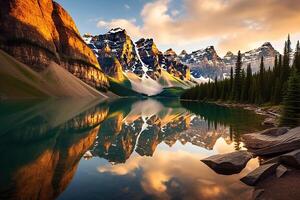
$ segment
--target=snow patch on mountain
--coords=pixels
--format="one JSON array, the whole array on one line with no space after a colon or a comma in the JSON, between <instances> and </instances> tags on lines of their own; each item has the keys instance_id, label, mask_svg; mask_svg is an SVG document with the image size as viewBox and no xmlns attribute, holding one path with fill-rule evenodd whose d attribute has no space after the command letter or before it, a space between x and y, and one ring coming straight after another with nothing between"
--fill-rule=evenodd
<instances>
[{"instance_id":1,"label":"snow patch on mountain","mask_svg":"<svg viewBox=\"0 0 300 200\"><path fill-rule=\"evenodd\" d=\"M108 33L111 33L112 34L125 31L125 29L119 28L120 27L111 29Z\"/></svg>"},{"instance_id":2,"label":"snow patch on mountain","mask_svg":"<svg viewBox=\"0 0 300 200\"><path fill-rule=\"evenodd\" d=\"M143 73L142 78L149 78L147 75L148 68L142 60L140 56L138 47L135 45L135 51L137 54L137 56L140 61L142 65L142 67Z\"/></svg>"},{"instance_id":3,"label":"snow patch on mountain","mask_svg":"<svg viewBox=\"0 0 300 200\"><path fill-rule=\"evenodd\" d=\"M127 77L131 84L133 90L140 93L150 96L158 94L162 92L163 88L159 83L149 77L143 76L142 78L136 75L135 73L131 72L128 71L123 74Z\"/></svg>"},{"instance_id":4,"label":"snow patch on mountain","mask_svg":"<svg viewBox=\"0 0 300 200\"><path fill-rule=\"evenodd\" d=\"M209 78L210 77L205 78L207 77L199 76L201 77L197 78L193 76L192 75L192 80L196 82L198 83L196 84L208 83L209 82L213 82L213 79Z\"/></svg>"}]
</instances>

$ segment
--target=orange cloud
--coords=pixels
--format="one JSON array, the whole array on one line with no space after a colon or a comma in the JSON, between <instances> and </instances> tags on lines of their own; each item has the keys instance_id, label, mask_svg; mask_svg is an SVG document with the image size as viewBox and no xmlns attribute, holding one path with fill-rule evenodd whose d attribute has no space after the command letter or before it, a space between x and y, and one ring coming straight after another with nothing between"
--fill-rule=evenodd
<instances>
[{"instance_id":1,"label":"orange cloud","mask_svg":"<svg viewBox=\"0 0 300 200\"><path fill-rule=\"evenodd\" d=\"M186 10L180 15L174 15L170 5L171 0L156 0L145 5L141 12L141 16L143 24L139 27L134 20L118 19L114 19L110 21L103 21L98 23L98 27L105 27L110 28L118 26L125 28L132 37L137 39L141 37L153 37L159 45L182 46L182 48L195 44L207 43L207 40L217 44L217 48L223 53L229 50L234 51L243 50L247 50L259 41L275 41L285 38L288 33L295 34L300 32L300 4L299 0L253 0L249 1L243 0L183 0L183 6Z\"/></svg>"}]
</instances>

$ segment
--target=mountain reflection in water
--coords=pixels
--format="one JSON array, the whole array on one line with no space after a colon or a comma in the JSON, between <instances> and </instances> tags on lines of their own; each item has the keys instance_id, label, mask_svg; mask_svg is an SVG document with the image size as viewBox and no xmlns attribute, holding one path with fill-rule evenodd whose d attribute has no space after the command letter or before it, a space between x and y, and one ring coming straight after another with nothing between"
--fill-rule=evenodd
<instances>
[{"instance_id":1,"label":"mountain reflection in water","mask_svg":"<svg viewBox=\"0 0 300 200\"><path fill-rule=\"evenodd\" d=\"M249 111L226 108L210 104L203 104L187 102L180 103L176 100L164 99L159 100L149 99L122 99L112 102L104 102L66 99L41 102L13 102L0 104L0 151L1 155L0 166L0 199L141 199L238 199L242 197L248 198L252 189L239 182L239 178L258 165L257 159L251 160L241 174L230 176L221 176L216 174L203 164L199 159L218 153L230 152L243 147L240 138L241 134L261 129L261 117Z\"/></svg>"}]
</instances>

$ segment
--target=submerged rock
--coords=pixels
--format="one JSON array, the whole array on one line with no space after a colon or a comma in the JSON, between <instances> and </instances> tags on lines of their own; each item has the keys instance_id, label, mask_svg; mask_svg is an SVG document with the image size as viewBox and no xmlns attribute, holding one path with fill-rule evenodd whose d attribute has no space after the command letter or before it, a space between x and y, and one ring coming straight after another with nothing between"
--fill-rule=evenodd
<instances>
[{"instance_id":1,"label":"submerged rock","mask_svg":"<svg viewBox=\"0 0 300 200\"><path fill-rule=\"evenodd\" d=\"M256 200L262 199L261 198L265 190L263 189L257 189L253 192L252 197L253 198L251 199Z\"/></svg>"},{"instance_id":2,"label":"submerged rock","mask_svg":"<svg viewBox=\"0 0 300 200\"><path fill-rule=\"evenodd\" d=\"M246 176L241 179L240 180L244 183L251 186L254 186L260 181L275 173L276 170L279 164L275 163L273 163L269 164L263 165L257 168L253 171L251 172Z\"/></svg>"},{"instance_id":3,"label":"submerged rock","mask_svg":"<svg viewBox=\"0 0 300 200\"><path fill-rule=\"evenodd\" d=\"M247 134L243 135L244 142L249 151L254 153L254 154L259 156L263 155L267 155L278 154L287 152L295 150L300 148L300 127L295 128L290 130L288 128L282 127L284 128L274 128L270 129L257 133Z\"/></svg>"},{"instance_id":4,"label":"submerged rock","mask_svg":"<svg viewBox=\"0 0 300 200\"><path fill-rule=\"evenodd\" d=\"M200 160L204 163L216 172L216 173L225 175L229 175L238 173L242 171L245 167L248 161L252 158L252 154L246 151L237 151L239 152L227 153L228 154L215 155L202 160Z\"/></svg>"},{"instance_id":5,"label":"submerged rock","mask_svg":"<svg viewBox=\"0 0 300 200\"><path fill-rule=\"evenodd\" d=\"M292 167L296 168L300 168L300 149L296 150L286 154L280 156L280 161L285 164Z\"/></svg>"},{"instance_id":6,"label":"submerged rock","mask_svg":"<svg viewBox=\"0 0 300 200\"><path fill-rule=\"evenodd\" d=\"M288 170L285 166L281 165L279 165L276 170L276 177L279 178L285 174Z\"/></svg>"},{"instance_id":7,"label":"submerged rock","mask_svg":"<svg viewBox=\"0 0 300 200\"><path fill-rule=\"evenodd\" d=\"M273 126L275 126L277 122L275 118L271 117L267 118L262 122L262 125Z\"/></svg>"}]
</instances>

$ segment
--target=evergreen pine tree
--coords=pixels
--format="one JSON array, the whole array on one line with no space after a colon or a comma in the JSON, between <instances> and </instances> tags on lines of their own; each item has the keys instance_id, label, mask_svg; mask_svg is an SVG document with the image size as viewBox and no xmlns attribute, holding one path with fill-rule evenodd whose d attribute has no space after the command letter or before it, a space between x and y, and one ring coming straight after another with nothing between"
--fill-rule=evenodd
<instances>
[{"instance_id":1,"label":"evergreen pine tree","mask_svg":"<svg viewBox=\"0 0 300 200\"><path fill-rule=\"evenodd\" d=\"M230 92L229 98L231 98L232 99L234 94L233 87L234 76L233 71L233 67L231 67L230 72L230 87L229 94Z\"/></svg>"},{"instance_id":2,"label":"evergreen pine tree","mask_svg":"<svg viewBox=\"0 0 300 200\"><path fill-rule=\"evenodd\" d=\"M252 78L252 73L251 64L248 64L247 67L246 77L243 85L243 95L242 97L244 101L248 101L249 102L250 93L250 89Z\"/></svg>"},{"instance_id":3,"label":"evergreen pine tree","mask_svg":"<svg viewBox=\"0 0 300 200\"><path fill-rule=\"evenodd\" d=\"M283 83L287 81L289 76L290 68L290 57L291 53L292 49L291 51L291 46L290 35L288 35L288 39L285 43L283 59L281 74L281 80Z\"/></svg>"},{"instance_id":4,"label":"evergreen pine tree","mask_svg":"<svg viewBox=\"0 0 300 200\"><path fill-rule=\"evenodd\" d=\"M215 77L214 86L213 99L216 100L218 99L218 93L219 95L218 86L218 82L217 77Z\"/></svg>"},{"instance_id":5,"label":"evergreen pine tree","mask_svg":"<svg viewBox=\"0 0 300 200\"><path fill-rule=\"evenodd\" d=\"M258 88L260 92L259 91L259 96L258 103L263 103L265 99L265 73L264 62L264 58L262 55L261 59L260 68L259 78L259 82L260 88Z\"/></svg>"},{"instance_id":6,"label":"evergreen pine tree","mask_svg":"<svg viewBox=\"0 0 300 200\"><path fill-rule=\"evenodd\" d=\"M279 56L275 55L274 65L273 69L274 75L278 74L278 57Z\"/></svg>"},{"instance_id":7,"label":"evergreen pine tree","mask_svg":"<svg viewBox=\"0 0 300 200\"><path fill-rule=\"evenodd\" d=\"M284 126L294 127L300 125L300 72L299 72L295 69L294 68L288 82L288 86L286 95L284 99L283 113L282 114L281 121L281 125Z\"/></svg>"},{"instance_id":8,"label":"evergreen pine tree","mask_svg":"<svg viewBox=\"0 0 300 200\"><path fill-rule=\"evenodd\" d=\"M238 54L235 70L234 84L233 88L234 92L233 91L234 95L234 100L239 101L240 99L242 87L241 89L241 74L242 62L242 58L241 53L239 50Z\"/></svg>"},{"instance_id":9,"label":"evergreen pine tree","mask_svg":"<svg viewBox=\"0 0 300 200\"><path fill-rule=\"evenodd\" d=\"M297 44L294 57L294 62L293 66L299 73L300 71L300 45L298 40Z\"/></svg>"},{"instance_id":10,"label":"evergreen pine tree","mask_svg":"<svg viewBox=\"0 0 300 200\"><path fill-rule=\"evenodd\" d=\"M283 82L281 76L283 70L282 55L279 54L278 57L277 74L276 72L275 85L274 98L274 103L276 104L280 104L278 103L282 102L283 97L282 96L282 90Z\"/></svg>"},{"instance_id":11,"label":"evergreen pine tree","mask_svg":"<svg viewBox=\"0 0 300 200\"><path fill-rule=\"evenodd\" d=\"M280 78L280 76L282 72L281 73L282 69L282 56L283 55L279 54L278 59L278 78Z\"/></svg>"}]
</instances>

